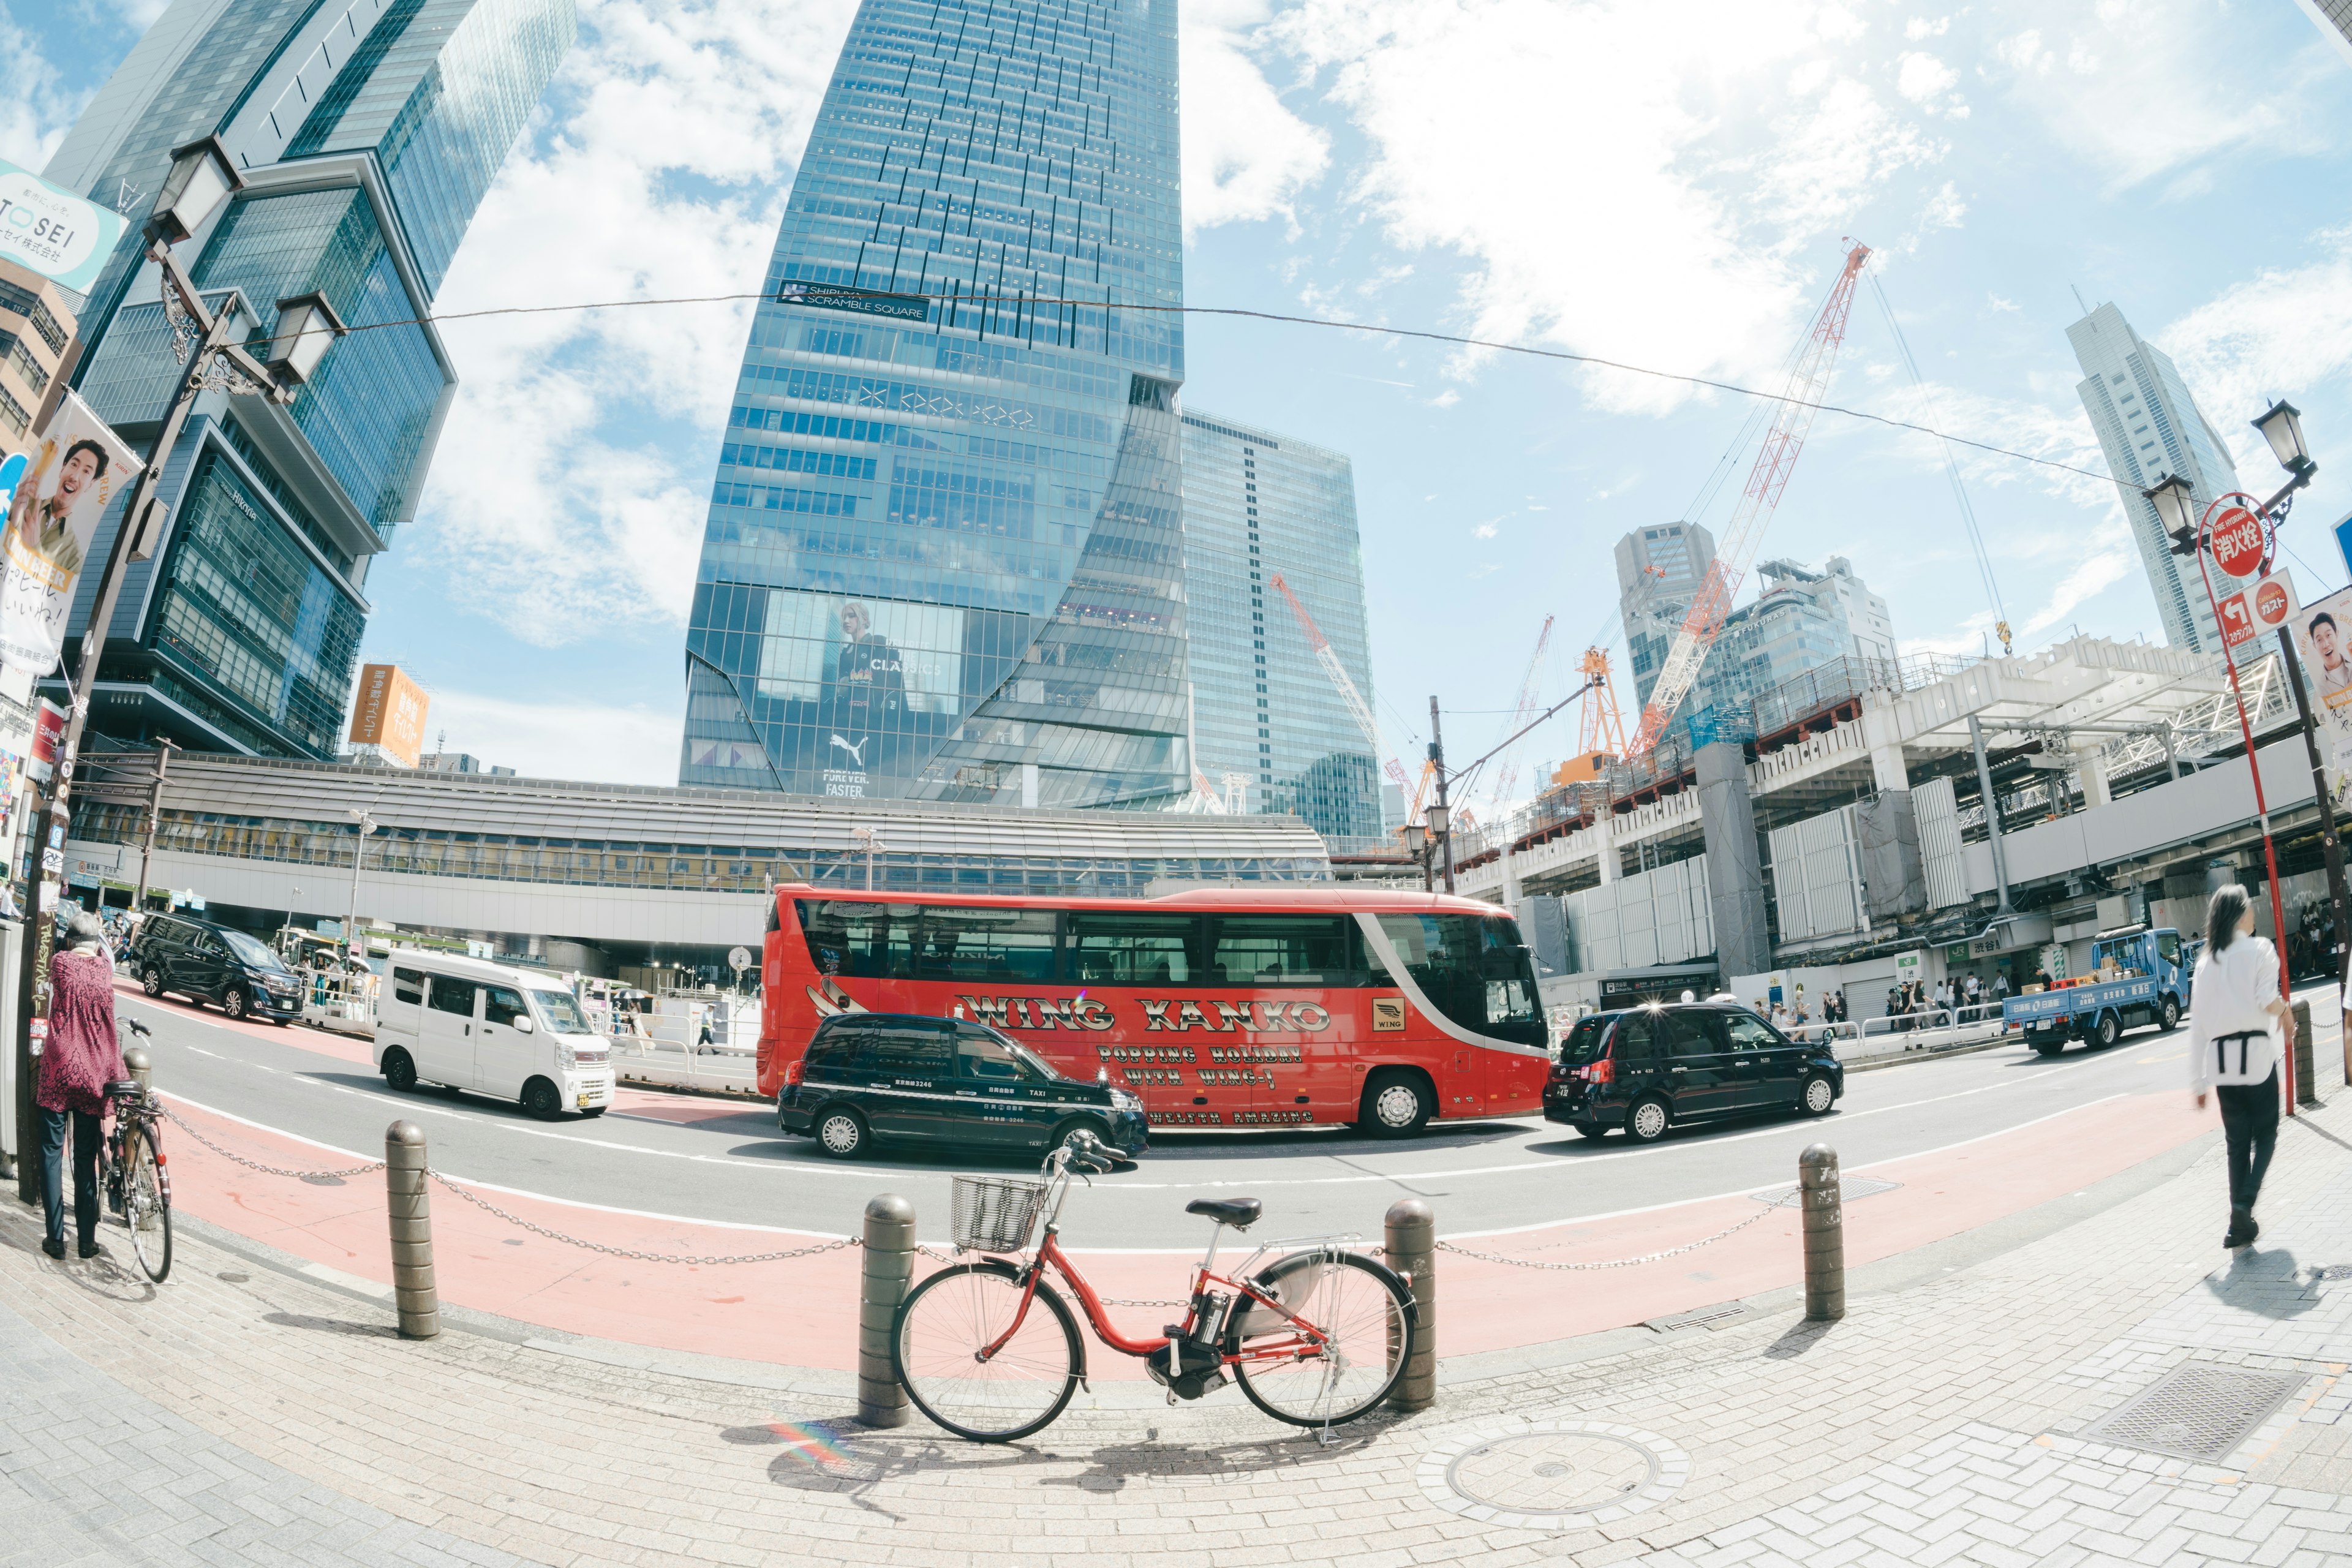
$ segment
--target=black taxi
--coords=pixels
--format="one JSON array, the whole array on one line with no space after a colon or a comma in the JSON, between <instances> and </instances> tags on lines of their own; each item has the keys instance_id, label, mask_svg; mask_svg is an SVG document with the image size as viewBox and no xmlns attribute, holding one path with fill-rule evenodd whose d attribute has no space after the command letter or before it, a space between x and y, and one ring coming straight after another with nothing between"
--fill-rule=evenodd
<instances>
[{"instance_id":1,"label":"black taxi","mask_svg":"<svg viewBox=\"0 0 2352 1568\"><path fill-rule=\"evenodd\" d=\"M1843 1068L1829 1045L1791 1041L1750 1010L1731 1002L1648 1005L1587 1016L1573 1026L1550 1071L1544 1092L1544 1115L1596 1139L1622 1127L1634 1142L1654 1142L1676 1124L1726 1116L1789 1111L1809 1116L1824 1115L1843 1094Z\"/></svg>"},{"instance_id":2,"label":"black taxi","mask_svg":"<svg viewBox=\"0 0 2352 1568\"><path fill-rule=\"evenodd\" d=\"M785 1132L814 1136L824 1154L846 1160L864 1152L873 1139L900 1140L984 1151L1026 1152L1058 1145L1085 1131L1126 1155L1140 1153L1149 1141L1143 1100L1124 1086L1064 1077L1023 1045L990 1026L968 1020L915 1015L854 1013L826 1017L817 1026L801 1060L787 1065L777 1101L778 1124Z\"/></svg>"}]
</instances>

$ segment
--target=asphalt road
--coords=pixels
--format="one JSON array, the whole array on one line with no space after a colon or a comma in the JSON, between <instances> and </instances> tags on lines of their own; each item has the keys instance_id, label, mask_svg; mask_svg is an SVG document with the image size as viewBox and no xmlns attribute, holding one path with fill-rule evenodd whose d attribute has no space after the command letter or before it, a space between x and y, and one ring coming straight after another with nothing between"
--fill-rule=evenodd
<instances>
[{"instance_id":1,"label":"asphalt road","mask_svg":"<svg viewBox=\"0 0 2352 1568\"><path fill-rule=\"evenodd\" d=\"M1397 1143L1336 1132L1157 1133L1140 1169L1076 1194L1065 1215L1064 1237L1072 1246L1100 1249L1189 1250L1205 1241L1203 1222L1181 1211L1194 1195L1257 1195L1266 1205L1260 1237L1376 1231L1386 1205L1402 1195L1430 1199L1448 1237L1505 1232L1792 1184L1798 1152L1818 1138L1834 1144L1846 1169L1952 1146L2118 1095L2185 1088L2186 1031L2138 1030L2107 1052L2077 1047L2046 1060L2021 1045L1849 1075L1845 1096L1828 1116L1754 1118L1675 1131L1658 1144L1635 1149L1620 1133L1597 1142L1532 1117L1444 1127ZM434 1165L451 1174L561 1199L658 1215L835 1235L853 1230L866 1198L895 1190L915 1201L924 1238L945 1238L950 1173L1027 1174L1025 1161L975 1159L943 1150L891 1150L846 1164L818 1157L810 1140L783 1135L763 1107L686 1095L611 1111L596 1121L538 1122L512 1105L428 1090L394 1095L366 1067L301 1047L311 1033L298 1026L260 1038L186 1010L118 996L121 1011L151 1025L157 1088L210 1109L365 1156L380 1152L388 1121L406 1116L426 1128ZM2325 1000L2314 1008L2322 1056L2341 1048Z\"/></svg>"}]
</instances>

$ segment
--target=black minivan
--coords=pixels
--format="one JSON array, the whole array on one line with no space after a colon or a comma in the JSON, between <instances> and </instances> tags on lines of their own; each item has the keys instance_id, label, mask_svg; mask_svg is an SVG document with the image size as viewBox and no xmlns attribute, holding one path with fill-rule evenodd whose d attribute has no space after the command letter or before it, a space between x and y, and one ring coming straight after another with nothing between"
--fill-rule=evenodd
<instances>
[{"instance_id":1,"label":"black minivan","mask_svg":"<svg viewBox=\"0 0 2352 1568\"><path fill-rule=\"evenodd\" d=\"M787 1065L776 1107L783 1131L814 1136L823 1152L842 1160L856 1156L876 1138L917 1141L982 1150L1024 1151L1055 1146L1085 1131L1126 1155L1140 1153L1148 1142L1143 1100L1123 1086L1064 1078L1021 1044L988 1026L966 1020L914 1015L853 1013L826 1017L816 1026L802 1060Z\"/></svg>"},{"instance_id":2,"label":"black minivan","mask_svg":"<svg viewBox=\"0 0 2352 1568\"><path fill-rule=\"evenodd\" d=\"M300 1015L304 982L265 943L243 931L177 914L150 913L140 928L127 962L151 998L176 992L194 1001L216 1003L231 1018L259 1017L281 1026Z\"/></svg>"},{"instance_id":3,"label":"black minivan","mask_svg":"<svg viewBox=\"0 0 2352 1568\"><path fill-rule=\"evenodd\" d=\"M1812 1117L1826 1113L1843 1094L1843 1068L1829 1046L1791 1042L1752 1011L1731 1002L1649 1005L1589 1016L1575 1023L1552 1068L1544 1092L1544 1116L1595 1139L1622 1127L1635 1142L1654 1142L1675 1124L1725 1116L1792 1110Z\"/></svg>"}]
</instances>

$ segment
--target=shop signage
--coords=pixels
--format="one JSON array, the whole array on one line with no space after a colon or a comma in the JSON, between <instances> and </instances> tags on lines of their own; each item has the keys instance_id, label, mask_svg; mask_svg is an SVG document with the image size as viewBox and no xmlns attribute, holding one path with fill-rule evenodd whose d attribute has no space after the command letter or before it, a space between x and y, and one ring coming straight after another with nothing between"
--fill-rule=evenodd
<instances>
[{"instance_id":1,"label":"shop signage","mask_svg":"<svg viewBox=\"0 0 2352 1568\"><path fill-rule=\"evenodd\" d=\"M2284 570L2258 577L2245 587L2218 599L2218 612L2224 647L2233 649L2248 641L2288 626L2297 606L2289 575Z\"/></svg>"},{"instance_id":2,"label":"shop signage","mask_svg":"<svg viewBox=\"0 0 2352 1568\"><path fill-rule=\"evenodd\" d=\"M2216 565L2231 579L2242 580L2259 574L2266 554L2266 535L2260 518L2248 507L2234 504L2224 507L2213 522L2210 536L2211 552Z\"/></svg>"},{"instance_id":3,"label":"shop signage","mask_svg":"<svg viewBox=\"0 0 2352 1568\"><path fill-rule=\"evenodd\" d=\"M89 292L126 226L123 217L5 160L0 160L0 255L79 292Z\"/></svg>"},{"instance_id":4,"label":"shop signage","mask_svg":"<svg viewBox=\"0 0 2352 1568\"><path fill-rule=\"evenodd\" d=\"M929 301L922 296L887 293L844 286L793 281L780 285L776 302L919 322L928 321Z\"/></svg>"}]
</instances>

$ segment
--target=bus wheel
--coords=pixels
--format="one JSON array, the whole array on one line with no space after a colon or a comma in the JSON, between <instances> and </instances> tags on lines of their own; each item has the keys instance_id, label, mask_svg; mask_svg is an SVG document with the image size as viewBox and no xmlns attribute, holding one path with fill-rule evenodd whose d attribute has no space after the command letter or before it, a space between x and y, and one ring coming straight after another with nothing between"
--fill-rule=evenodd
<instances>
[{"instance_id":1,"label":"bus wheel","mask_svg":"<svg viewBox=\"0 0 2352 1568\"><path fill-rule=\"evenodd\" d=\"M1403 1137L1419 1131L1435 1111L1433 1093L1421 1076L1407 1069L1391 1068L1371 1075L1364 1089L1358 1128L1377 1137Z\"/></svg>"},{"instance_id":2,"label":"bus wheel","mask_svg":"<svg viewBox=\"0 0 2352 1568\"><path fill-rule=\"evenodd\" d=\"M2180 1008L2178 999L2168 994L2162 1000L2159 1015L2161 1028L2168 1032L2177 1026L2180 1016Z\"/></svg>"}]
</instances>

